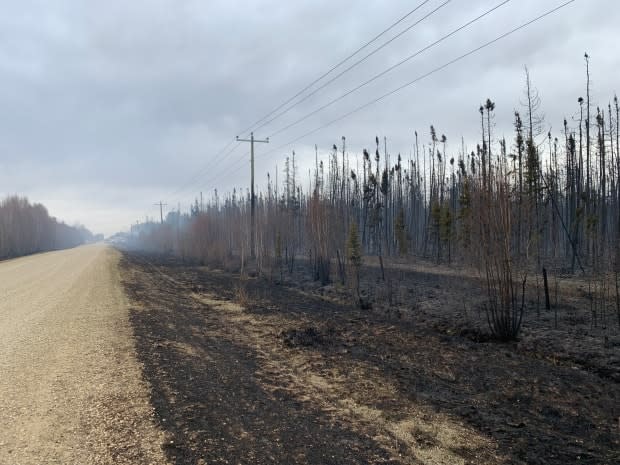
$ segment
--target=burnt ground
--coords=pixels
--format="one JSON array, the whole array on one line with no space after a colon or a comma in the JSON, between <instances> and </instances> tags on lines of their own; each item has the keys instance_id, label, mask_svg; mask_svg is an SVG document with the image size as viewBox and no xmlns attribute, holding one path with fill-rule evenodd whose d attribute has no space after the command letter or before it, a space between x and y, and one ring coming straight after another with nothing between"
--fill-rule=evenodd
<instances>
[{"instance_id":1,"label":"burnt ground","mask_svg":"<svg viewBox=\"0 0 620 465\"><path fill-rule=\"evenodd\" d=\"M410 284L416 299L398 298L400 305L362 310L345 304L338 289L280 285L263 278L242 278L233 274L186 265L175 259L125 253L121 268L131 305L131 318L139 356L161 428L168 433L164 448L170 460L178 464L261 464L266 463L301 464L432 463L620 464L620 388L617 376L618 345L605 345L604 356L583 357L582 342L563 341L569 332L542 332L537 325L526 326L522 341L508 344L491 341L479 325L467 323L481 317L465 304L472 293L473 282L428 271L400 272L400 280ZM543 335L562 342L542 345Z\"/></svg>"}]
</instances>

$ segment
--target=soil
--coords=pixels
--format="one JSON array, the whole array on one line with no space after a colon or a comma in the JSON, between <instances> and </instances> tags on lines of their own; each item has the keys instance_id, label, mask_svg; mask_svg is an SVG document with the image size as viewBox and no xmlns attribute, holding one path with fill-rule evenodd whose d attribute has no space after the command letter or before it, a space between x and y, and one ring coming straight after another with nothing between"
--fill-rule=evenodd
<instances>
[{"instance_id":1,"label":"soil","mask_svg":"<svg viewBox=\"0 0 620 465\"><path fill-rule=\"evenodd\" d=\"M393 269L387 278L397 284L372 286L380 278L377 268L365 269L363 287L373 307L364 311L350 304L349 291L336 285L319 286L299 275L280 284L268 278L242 278L234 274L186 264L176 259L126 252L121 263L123 281L131 303L130 319L136 340L137 353L149 385L159 427L166 432L166 457L175 464L269 464L354 464L377 463L408 464L620 464L620 396L617 335L611 327L597 328L587 322L579 295L564 300L559 326L551 315L528 312L520 341L499 344L485 331L485 317L478 307L481 292L474 278L427 267L414 270Z\"/></svg>"}]
</instances>

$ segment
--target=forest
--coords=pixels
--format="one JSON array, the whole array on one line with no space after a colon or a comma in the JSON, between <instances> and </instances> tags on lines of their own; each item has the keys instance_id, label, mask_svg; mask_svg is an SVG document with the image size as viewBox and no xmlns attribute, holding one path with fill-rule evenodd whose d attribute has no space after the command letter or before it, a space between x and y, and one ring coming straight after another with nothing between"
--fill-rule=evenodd
<instances>
[{"instance_id":1,"label":"forest","mask_svg":"<svg viewBox=\"0 0 620 465\"><path fill-rule=\"evenodd\" d=\"M494 117L498 109L489 97L471 112L481 122L475 150L466 150L464 142L448 144L448 139L434 123L415 133L410 157L388 151L388 139L370 136L371 145L358 155L348 151L345 136L332 146L327 159L320 159L315 145L314 169L302 176L298 171L298 155L294 152L285 160L283 176L268 176L265 189L252 198L249 192L236 190L222 197L216 193L207 203L196 201L187 214L172 210L162 224L144 224L136 229L136 244L147 250L170 253L185 260L281 279L300 263L306 264L314 280L324 285L334 281L348 288L352 299L362 307L368 304L368 290L359 284L365 262L378 262L385 280L384 261L414 264L420 260L473 270L483 284L489 328L495 336L505 341L518 337L528 296L533 292L539 304L550 308L549 274L580 277L587 284L593 325L613 321L620 327L620 130L620 108L617 96L604 103L592 102L589 57L585 55L584 95L576 97L557 133L547 132L540 97L526 67L522 102L512 115L514 132L510 140L494 135Z\"/></svg>"},{"instance_id":2,"label":"forest","mask_svg":"<svg viewBox=\"0 0 620 465\"><path fill-rule=\"evenodd\" d=\"M70 248L92 241L95 236L83 226L70 226L50 216L46 208L40 203L31 204L26 197L10 196L0 202L0 259L12 258L42 252Z\"/></svg>"}]
</instances>

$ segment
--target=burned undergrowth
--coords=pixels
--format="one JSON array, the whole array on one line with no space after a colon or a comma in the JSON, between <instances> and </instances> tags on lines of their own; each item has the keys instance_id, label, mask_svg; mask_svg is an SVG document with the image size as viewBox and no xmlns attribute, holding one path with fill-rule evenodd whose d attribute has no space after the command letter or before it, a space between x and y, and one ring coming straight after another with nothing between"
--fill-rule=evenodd
<instances>
[{"instance_id":1,"label":"burned undergrowth","mask_svg":"<svg viewBox=\"0 0 620 465\"><path fill-rule=\"evenodd\" d=\"M616 381L584 370L577 362L554 363L543 353L521 342L498 344L476 329L458 330L419 306L407 314L355 308L316 292L278 285L261 278L242 279L227 273L186 265L173 259L126 253L122 264L126 287L132 302L132 320L139 353L161 426L170 434L166 452L175 463L285 463L522 463L534 464L615 463L619 460L617 410L620 390ZM417 293L438 295L431 275L417 280ZM244 295L243 306L236 299L241 285ZM465 283L451 291L460 293L467 288Z\"/></svg>"}]
</instances>

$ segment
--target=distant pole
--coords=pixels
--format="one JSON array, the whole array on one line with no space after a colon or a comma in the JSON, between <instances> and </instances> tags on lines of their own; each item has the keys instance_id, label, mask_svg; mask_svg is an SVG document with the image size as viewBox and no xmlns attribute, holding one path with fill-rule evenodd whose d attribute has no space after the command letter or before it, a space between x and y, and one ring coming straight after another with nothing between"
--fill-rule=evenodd
<instances>
[{"instance_id":1,"label":"distant pole","mask_svg":"<svg viewBox=\"0 0 620 465\"><path fill-rule=\"evenodd\" d=\"M237 136L236 140L240 142L250 142L251 166L251 233L251 242L250 246L251 250L251 257L255 259L255 204L254 181L254 143L269 143L269 137L264 140L258 140L254 138L254 135L252 131L250 139L241 139Z\"/></svg>"},{"instance_id":2,"label":"distant pole","mask_svg":"<svg viewBox=\"0 0 620 465\"><path fill-rule=\"evenodd\" d=\"M160 221L162 225L163 223L163 206L167 206L167 204L165 204L161 201L158 203L153 204L160 207Z\"/></svg>"}]
</instances>

